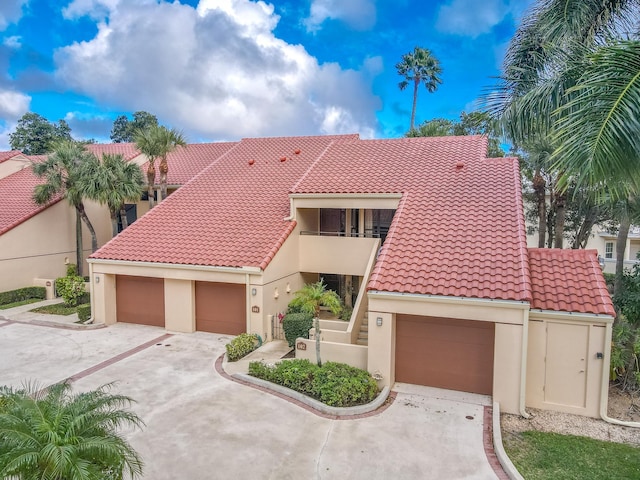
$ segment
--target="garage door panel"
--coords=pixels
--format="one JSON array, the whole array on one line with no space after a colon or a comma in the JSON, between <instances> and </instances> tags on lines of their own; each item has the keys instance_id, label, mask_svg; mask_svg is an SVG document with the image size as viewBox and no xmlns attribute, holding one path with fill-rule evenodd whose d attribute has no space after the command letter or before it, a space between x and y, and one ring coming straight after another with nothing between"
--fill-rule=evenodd
<instances>
[{"instance_id":1,"label":"garage door panel","mask_svg":"<svg viewBox=\"0 0 640 480\"><path fill-rule=\"evenodd\" d=\"M246 331L246 288L244 284L235 284L211 282L196 282L196 309L196 330L222 334L237 335Z\"/></svg>"},{"instance_id":2,"label":"garage door panel","mask_svg":"<svg viewBox=\"0 0 640 480\"><path fill-rule=\"evenodd\" d=\"M443 318L398 315L396 321L396 381L425 385L442 388L487 394L492 394L493 371L494 323Z\"/></svg>"},{"instance_id":3,"label":"garage door panel","mask_svg":"<svg viewBox=\"0 0 640 480\"><path fill-rule=\"evenodd\" d=\"M164 327L165 325L164 280L161 278L130 276L118 275L116 278L116 313L118 322L131 323Z\"/></svg>"}]
</instances>

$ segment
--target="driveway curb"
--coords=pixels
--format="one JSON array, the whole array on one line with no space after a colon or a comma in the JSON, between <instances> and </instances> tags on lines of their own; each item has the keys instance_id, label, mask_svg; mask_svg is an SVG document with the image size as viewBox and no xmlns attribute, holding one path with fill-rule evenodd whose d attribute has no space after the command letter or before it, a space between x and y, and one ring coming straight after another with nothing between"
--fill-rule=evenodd
<instances>
[{"instance_id":1,"label":"driveway curb","mask_svg":"<svg viewBox=\"0 0 640 480\"><path fill-rule=\"evenodd\" d=\"M372 403L355 407L331 407L309 398L290 389L243 374L237 374L229 375L223 368L224 353L215 360L214 368L222 376L227 379L240 384L254 388L281 398L323 418L339 420L353 420L373 416L383 412L393 403L396 397L396 392L390 391L387 386ZM347 414L343 411L351 409ZM354 409L361 409L357 411Z\"/></svg>"},{"instance_id":2,"label":"driveway curb","mask_svg":"<svg viewBox=\"0 0 640 480\"><path fill-rule=\"evenodd\" d=\"M493 428L493 441L495 454L503 469L510 480L525 480L523 478L506 453L503 446L500 422L500 407L498 402L493 402L493 420L492 424Z\"/></svg>"},{"instance_id":3,"label":"driveway curb","mask_svg":"<svg viewBox=\"0 0 640 480\"><path fill-rule=\"evenodd\" d=\"M0 321L5 321L9 324L24 324L56 328L71 330L92 330L106 328L106 325L101 323L97 324L88 324L66 323L44 320L25 320L11 319L1 316L0 317Z\"/></svg>"}]
</instances>

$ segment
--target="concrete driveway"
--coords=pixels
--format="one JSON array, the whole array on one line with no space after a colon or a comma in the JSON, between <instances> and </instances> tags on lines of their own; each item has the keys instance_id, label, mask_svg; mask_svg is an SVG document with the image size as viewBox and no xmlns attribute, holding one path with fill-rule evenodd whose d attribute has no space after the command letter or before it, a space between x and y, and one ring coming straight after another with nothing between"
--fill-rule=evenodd
<instances>
[{"instance_id":1,"label":"concrete driveway","mask_svg":"<svg viewBox=\"0 0 640 480\"><path fill-rule=\"evenodd\" d=\"M486 457L483 446L483 407L476 403L438 399L427 389L402 386L393 404L381 413L357 420L332 420L320 417L280 398L227 380L214 371L214 362L223 352L229 337L205 333L166 335L164 329L120 323L104 329L75 331L0 321L0 383L18 386L24 380L35 380L47 385L73 376L76 389L87 390L109 382L117 382L116 390L137 400L133 408L146 422L146 429L129 433L130 440L145 460L145 479L213 479L224 478L247 479L497 479Z\"/></svg>"}]
</instances>

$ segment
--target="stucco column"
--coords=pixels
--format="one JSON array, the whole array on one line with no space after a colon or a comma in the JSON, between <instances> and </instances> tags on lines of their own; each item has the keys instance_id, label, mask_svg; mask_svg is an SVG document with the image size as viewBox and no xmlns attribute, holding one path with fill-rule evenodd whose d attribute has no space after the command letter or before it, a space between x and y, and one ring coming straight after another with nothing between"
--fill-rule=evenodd
<instances>
[{"instance_id":1,"label":"stucco column","mask_svg":"<svg viewBox=\"0 0 640 480\"><path fill-rule=\"evenodd\" d=\"M381 376L382 377L378 382L379 387L387 386L391 387L395 381L395 347L396 321L395 314L371 311L368 311L368 365L367 370L376 377Z\"/></svg>"},{"instance_id":2,"label":"stucco column","mask_svg":"<svg viewBox=\"0 0 640 480\"><path fill-rule=\"evenodd\" d=\"M90 277L91 287L91 292L92 312L94 323L103 323L109 325L116 323L116 282L115 275L99 273L95 273L90 269L91 273Z\"/></svg>"},{"instance_id":3,"label":"stucco column","mask_svg":"<svg viewBox=\"0 0 640 480\"><path fill-rule=\"evenodd\" d=\"M190 333L195 331L195 289L194 282L190 280L182 280L165 278L164 283L165 305L165 328L170 331Z\"/></svg>"}]
</instances>

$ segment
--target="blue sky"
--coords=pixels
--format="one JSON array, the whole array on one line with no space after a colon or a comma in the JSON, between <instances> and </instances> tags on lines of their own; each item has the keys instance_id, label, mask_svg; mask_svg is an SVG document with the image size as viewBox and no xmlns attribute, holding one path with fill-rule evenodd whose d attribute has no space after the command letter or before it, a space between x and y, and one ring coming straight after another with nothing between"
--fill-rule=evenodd
<instances>
[{"instance_id":1,"label":"blue sky","mask_svg":"<svg viewBox=\"0 0 640 480\"><path fill-rule=\"evenodd\" d=\"M254 136L345 133L359 132L363 138L399 137L408 129L412 97L410 89L400 92L395 65L403 54L418 46L429 49L441 60L443 84L432 95L420 89L416 123L437 117L457 118L462 110L470 111L479 95L494 83L507 44L530 0L278 0L270 3L247 0L184 0L169 2L154 0L1 0L0 9L0 115L0 150L8 149L8 135L21 115L32 110L53 121L66 118L75 137L108 141L113 118L142 109L157 115L161 123L183 130L190 142L228 140Z\"/></svg>"}]
</instances>

